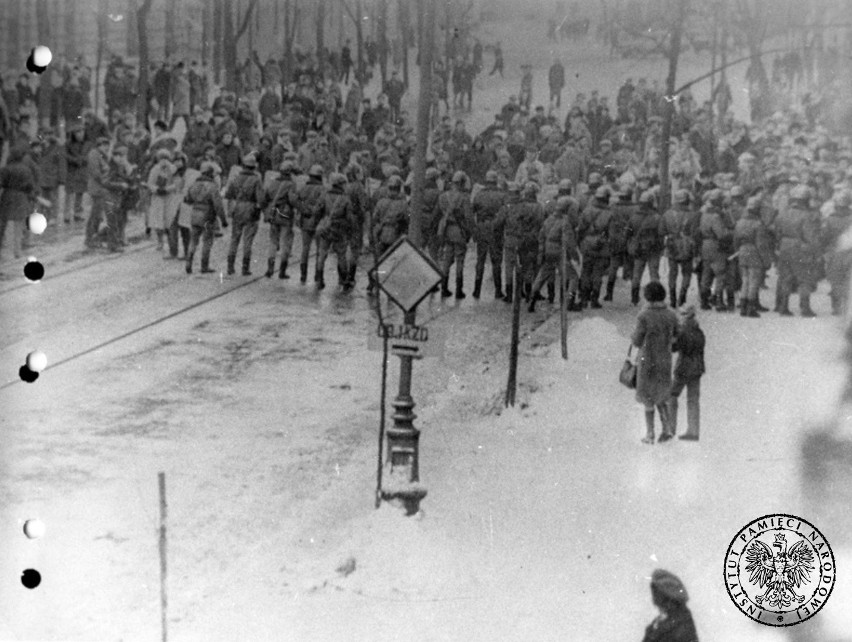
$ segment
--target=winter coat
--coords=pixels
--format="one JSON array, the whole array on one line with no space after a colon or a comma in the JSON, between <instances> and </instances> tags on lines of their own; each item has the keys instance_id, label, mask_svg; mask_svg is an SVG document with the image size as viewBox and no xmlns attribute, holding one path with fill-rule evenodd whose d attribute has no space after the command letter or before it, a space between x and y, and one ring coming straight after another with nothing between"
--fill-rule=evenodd
<instances>
[{"instance_id":1,"label":"winter coat","mask_svg":"<svg viewBox=\"0 0 852 642\"><path fill-rule=\"evenodd\" d=\"M621 254L627 251L627 229L629 222L634 214L638 210L638 206L628 201L622 201L612 204L610 209L612 213L608 233L610 252L614 255Z\"/></svg>"},{"instance_id":2,"label":"winter coat","mask_svg":"<svg viewBox=\"0 0 852 642\"><path fill-rule=\"evenodd\" d=\"M438 203L443 219L446 220L444 238L448 243L456 245L466 245L472 235L474 229L471 204L467 193L454 190L440 194Z\"/></svg>"},{"instance_id":3,"label":"winter coat","mask_svg":"<svg viewBox=\"0 0 852 642\"><path fill-rule=\"evenodd\" d=\"M352 202L341 187L333 187L324 195L324 204L323 219L328 219L328 227L323 235L324 239L332 243L348 240L355 225L355 219Z\"/></svg>"},{"instance_id":4,"label":"winter coat","mask_svg":"<svg viewBox=\"0 0 852 642\"><path fill-rule=\"evenodd\" d=\"M737 221L734 231L734 246L738 253L738 260L740 268L763 268L765 264L759 250L765 242L766 231L762 221L756 216L746 216Z\"/></svg>"},{"instance_id":5,"label":"winter coat","mask_svg":"<svg viewBox=\"0 0 852 642\"><path fill-rule=\"evenodd\" d=\"M86 156L88 177L87 191L93 198L106 196L106 192L104 187L109 169L109 165L107 157L97 148L91 148Z\"/></svg>"},{"instance_id":6,"label":"winter coat","mask_svg":"<svg viewBox=\"0 0 852 642\"><path fill-rule=\"evenodd\" d=\"M219 194L219 190L214 180L210 177L201 174L197 179L188 189L184 202L192 206L195 212L201 212L204 217L204 224L212 224L218 217L223 225L227 225L227 220L225 216L222 200Z\"/></svg>"},{"instance_id":7,"label":"winter coat","mask_svg":"<svg viewBox=\"0 0 852 642\"><path fill-rule=\"evenodd\" d=\"M646 629L643 642L699 642L690 610L683 605L662 616L657 617Z\"/></svg>"},{"instance_id":8,"label":"winter coat","mask_svg":"<svg viewBox=\"0 0 852 642\"><path fill-rule=\"evenodd\" d=\"M32 173L28 167L21 162L11 163L0 169L0 220L4 221L8 220L19 221L25 220L32 211L32 201L36 187Z\"/></svg>"},{"instance_id":9,"label":"winter coat","mask_svg":"<svg viewBox=\"0 0 852 642\"><path fill-rule=\"evenodd\" d=\"M297 212L298 210L297 224L303 231L311 233L315 232L316 228L321 216L324 202L325 188L321 180L310 177L307 184L302 188L298 195Z\"/></svg>"},{"instance_id":10,"label":"winter coat","mask_svg":"<svg viewBox=\"0 0 852 642\"><path fill-rule=\"evenodd\" d=\"M177 213L176 201L173 195L179 188L175 180L175 166L166 159L155 164L151 169L148 176L147 183L151 195L150 199L149 218L154 228L161 229L168 229Z\"/></svg>"},{"instance_id":11,"label":"winter coat","mask_svg":"<svg viewBox=\"0 0 852 642\"><path fill-rule=\"evenodd\" d=\"M178 115L188 115L190 112L190 83L186 73L180 73L175 78L172 97L173 101L173 114Z\"/></svg>"},{"instance_id":12,"label":"winter coat","mask_svg":"<svg viewBox=\"0 0 852 642\"><path fill-rule=\"evenodd\" d=\"M552 258L560 258L561 250L564 236L566 254L566 259L579 259L576 238L567 215L561 212L554 212L544 220L539 235L539 258L541 263L545 257Z\"/></svg>"},{"instance_id":13,"label":"winter coat","mask_svg":"<svg viewBox=\"0 0 852 642\"><path fill-rule=\"evenodd\" d=\"M578 236L580 240L580 248L584 256L599 258L610 257L610 251L608 234L612 213L607 207L593 204L583 211L578 229Z\"/></svg>"},{"instance_id":14,"label":"winter coat","mask_svg":"<svg viewBox=\"0 0 852 642\"><path fill-rule=\"evenodd\" d=\"M682 324L677 338L672 348L673 352L677 352L678 354L674 370L674 383L685 383L699 378L705 373L704 352L706 338L694 317L686 319Z\"/></svg>"},{"instance_id":15,"label":"winter coat","mask_svg":"<svg viewBox=\"0 0 852 642\"><path fill-rule=\"evenodd\" d=\"M255 221L259 220L264 193L261 175L257 171L244 167L227 186L224 198L232 201L232 216L235 221Z\"/></svg>"},{"instance_id":16,"label":"winter coat","mask_svg":"<svg viewBox=\"0 0 852 642\"><path fill-rule=\"evenodd\" d=\"M65 153L67 170L66 181L66 192L70 194L73 193L86 193L88 180L87 163L87 154L89 150L89 144L87 140L79 141L72 139L67 142L65 149Z\"/></svg>"},{"instance_id":17,"label":"winter coat","mask_svg":"<svg viewBox=\"0 0 852 642\"><path fill-rule=\"evenodd\" d=\"M675 207L663 213L660 230L663 236L667 255L669 259L681 262L690 261L696 256L700 242L700 233L699 226L700 218L697 213Z\"/></svg>"},{"instance_id":18,"label":"winter coat","mask_svg":"<svg viewBox=\"0 0 852 642\"><path fill-rule=\"evenodd\" d=\"M700 224L700 232L702 240L701 257L707 264L723 264L733 249L731 231L726 226L722 214L718 209L710 208L704 208L701 215Z\"/></svg>"},{"instance_id":19,"label":"winter coat","mask_svg":"<svg viewBox=\"0 0 852 642\"><path fill-rule=\"evenodd\" d=\"M650 209L641 208L632 215L628 222L627 232L627 246L629 255L642 259L661 255L663 248L663 238L660 232L661 224L661 216Z\"/></svg>"},{"instance_id":20,"label":"winter coat","mask_svg":"<svg viewBox=\"0 0 852 642\"><path fill-rule=\"evenodd\" d=\"M47 147L38 162L40 173L40 187L47 189L54 189L60 185L64 185L67 178L67 164L64 150L58 143Z\"/></svg>"},{"instance_id":21,"label":"winter coat","mask_svg":"<svg viewBox=\"0 0 852 642\"><path fill-rule=\"evenodd\" d=\"M404 197L401 193L389 193L387 197L380 200L376 206L373 215L373 224L372 237L379 246L387 247L408 231L408 207Z\"/></svg>"},{"instance_id":22,"label":"winter coat","mask_svg":"<svg viewBox=\"0 0 852 642\"><path fill-rule=\"evenodd\" d=\"M486 186L474 197L472 205L472 211L476 226L476 233L479 238L483 240L490 238L493 228L493 222L505 201L505 193L493 186Z\"/></svg>"},{"instance_id":23,"label":"winter coat","mask_svg":"<svg viewBox=\"0 0 852 642\"><path fill-rule=\"evenodd\" d=\"M632 336L632 344L639 349L637 360L637 377L636 400L647 407L662 404L668 399L672 381L672 346L679 333L677 315L662 302L652 302L638 315L637 324Z\"/></svg>"}]
</instances>

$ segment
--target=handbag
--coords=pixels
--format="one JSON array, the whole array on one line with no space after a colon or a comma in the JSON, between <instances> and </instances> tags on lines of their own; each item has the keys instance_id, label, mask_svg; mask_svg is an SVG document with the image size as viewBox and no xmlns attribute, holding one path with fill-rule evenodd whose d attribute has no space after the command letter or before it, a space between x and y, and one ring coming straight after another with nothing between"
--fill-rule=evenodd
<instances>
[{"instance_id":1,"label":"handbag","mask_svg":"<svg viewBox=\"0 0 852 642\"><path fill-rule=\"evenodd\" d=\"M632 348L632 344L628 350L628 358L625 360L623 365L619 374L619 382L629 389L636 389L637 371L637 366L629 359Z\"/></svg>"}]
</instances>

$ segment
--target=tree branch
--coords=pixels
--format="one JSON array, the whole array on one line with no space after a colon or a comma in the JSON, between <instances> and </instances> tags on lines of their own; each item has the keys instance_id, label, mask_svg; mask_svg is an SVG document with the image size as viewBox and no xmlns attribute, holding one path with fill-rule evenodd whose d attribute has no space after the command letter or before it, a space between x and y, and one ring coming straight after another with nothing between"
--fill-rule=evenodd
<instances>
[{"instance_id":1,"label":"tree branch","mask_svg":"<svg viewBox=\"0 0 852 642\"><path fill-rule=\"evenodd\" d=\"M235 42L240 40L242 36L247 29L250 21L251 15L257 3L257 0L251 0L249 5L244 16L243 21L240 27L236 33L234 37Z\"/></svg>"},{"instance_id":2,"label":"tree branch","mask_svg":"<svg viewBox=\"0 0 852 642\"><path fill-rule=\"evenodd\" d=\"M346 1L347 0L340 0L341 4L349 16L353 21L357 23L360 18L356 17L354 12Z\"/></svg>"}]
</instances>

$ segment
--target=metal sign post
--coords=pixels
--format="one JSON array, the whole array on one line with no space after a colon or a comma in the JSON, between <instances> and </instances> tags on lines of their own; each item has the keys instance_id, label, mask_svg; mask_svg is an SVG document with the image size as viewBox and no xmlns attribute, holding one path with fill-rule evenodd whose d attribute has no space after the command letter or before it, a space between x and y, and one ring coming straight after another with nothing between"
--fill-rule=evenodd
<instances>
[{"instance_id":1,"label":"metal sign post","mask_svg":"<svg viewBox=\"0 0 852 642\"><path fill-rule=\"evenodd\" d=\"M393 351L400 359L400 376L398 393L392 404L394 408L393 425L386 431L387 445L384 473L381 477L380 495L383 500L394 503L400 502L409 516L418 512L420 502L427 493L419 478L419 432L414 425L414 403L411 393L413 359L421 357L417 343L425 343L429 336L426 328L416 326L416 307L443 278L442 272L427 256L406 237L402 237L385 252L370 273L377 284L404 312L404 324L396 332L393 325L386 324L378 330L382 338L398 335L393 344Z\"/></svg>"}]
</instances>

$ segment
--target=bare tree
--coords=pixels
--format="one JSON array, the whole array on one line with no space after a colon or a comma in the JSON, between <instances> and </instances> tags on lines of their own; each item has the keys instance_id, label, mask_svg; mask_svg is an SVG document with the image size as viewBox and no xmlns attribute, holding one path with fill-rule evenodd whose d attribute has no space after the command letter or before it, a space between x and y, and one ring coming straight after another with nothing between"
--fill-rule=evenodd
<instances>
[{"instance_id":1,"label":"bare tree","mask_svg":"<svg viewBox=\"0 0 852 642\"><path fill-rule=\"evenodd\" d=\"M176 46L176 0L166 0L164 9L165 13L165 39L164 56L168 61L175 54Z\"/></svg>"},{"instance_id":2,"label":"bare tree","mask_svg":"<svg viewBox=\"0 0 852 642\"><path fill-rule=\"evenodd\" d=\"M293 59L293 47L296 33L299 25L300 15L300 11L298 0L284 0L284 67L283 80L286 85L293 80L293 72L294 68Z\"/></svg>"},{"instance_id":3,"label":"bare tree","mask_svg":"<svg viewBox=\"0 0 852 642\"><path fill-rule=\"evenodd\" d=\"M359 82L363 83L365 79L365 67L363 45L364 37L362 23L362 9L361 0L354 0L354 11L347 0L340 0L343 7L353 22L356 30L356 68L355 75Z\"/></svg>"},{"instance_id":4,"label":"bare tree","mask_svg":"<svg viewBox=\"0 0 852 642\"><path fill-rule=\"evenodd\" d=\"M666 82L665 107L663 119L660 161L660 210L668 208L669 203L670 186L669 175L670 147L669 141L671 136L672 124L674 113L675 92L677 68L681 49L682 38L687 15L687 7L689 0L676 0L674 19L670 26L670 37L666 53L668 58L668 72Z\"/></svg>"},{"instance_id":5,"label":"bare tree","mask_svg":"<svg viewBox=\"0 0 852 642\"><path fill-rule=\"evenodd\" d=\"M153 0L145 0L136 8L138 0L132 0L135 9L137 33L139 48L139 70L137 104L137 117L140 123L147 127L148 123L148 115L149 103L148 99L149 79L148 75L149 69L149 52L147 23Z\"/></svg>"},{"instance_id":6,"label":"bare tree","mask_svg":"<svg viewBox=\"0 0 852 642\"><path fill-rule=\"evenodd\" d=\"M225 86L231 90L237 87L237 72L238 64L237 57L238 43L248 28L252 13L257 5L257 0L250 0L247 8L242 18L239 28L234 33L234 27L232 7L229 3L224 7L223 34L223 54L225 70Z\"/></svg>"},{"instance_id":7,"label":"bare tree","mask_svg":"<svg viewBox=\"0 0 852 642\"><path fill-rule=\"evenodd\" d=\"M325 32L326 10L326 4L325 0L315 0L316 4L316 50L318 69L321 78L324 76L326 60L325 51Z\"/></svg>"}]
</instances>

